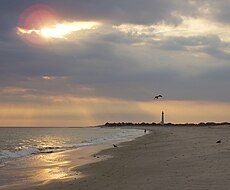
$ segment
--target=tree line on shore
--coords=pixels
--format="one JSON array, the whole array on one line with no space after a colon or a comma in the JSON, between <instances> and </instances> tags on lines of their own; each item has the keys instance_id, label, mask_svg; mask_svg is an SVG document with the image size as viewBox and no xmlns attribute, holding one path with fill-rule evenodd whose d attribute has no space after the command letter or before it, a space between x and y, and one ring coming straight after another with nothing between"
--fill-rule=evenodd
<instances>
[{"instance_id":1,"label":"tree line on shore","mask_svg":"<svg viewBox=\"0 0 230 190\"><path fill-rule=\"evenodd\" d=\"M125 122L116 122L110 123L108 122L103 125L106 127L117 127L134 126L159 126L163 124L160 123L154 123L156 122L149 123L143 122L139 123ZM223 122L219 123L213 122L201 122L199 123L181 123L183 124L177 123L178 124L172 123L166 123L162 126L217 126L230 125L230 123L228 122Z\"/></svg>"}]
</instances>

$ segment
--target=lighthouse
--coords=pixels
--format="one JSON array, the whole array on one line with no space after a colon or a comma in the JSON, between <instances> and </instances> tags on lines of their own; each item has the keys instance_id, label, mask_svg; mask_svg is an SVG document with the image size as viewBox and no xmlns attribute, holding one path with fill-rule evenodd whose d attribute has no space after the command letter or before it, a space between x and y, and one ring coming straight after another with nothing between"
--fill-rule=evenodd
<instances>
[{"instance_id":1,"label":"lighthouse","mask_svg":"<svg viewBox=\"0 0 230 190\"><path fill-rule=\"evenodd\" d=\"M161 125L164 125L164 112L162 110L161 119Z\"/></svg>"}]
</instances>

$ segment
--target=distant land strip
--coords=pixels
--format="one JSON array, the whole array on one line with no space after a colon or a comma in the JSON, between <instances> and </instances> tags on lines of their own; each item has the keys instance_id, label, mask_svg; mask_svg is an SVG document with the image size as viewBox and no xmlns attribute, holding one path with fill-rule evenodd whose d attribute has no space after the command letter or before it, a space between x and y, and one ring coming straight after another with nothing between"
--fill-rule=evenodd
<instances>
[{"instance_id":1,"label":"distant land strip","mask_svg":"<svg viewBox=\"0 0 230 190\"><path fill-rule=\"evenodd\" d=\"M139 123L125 122L121 122L115 123L117 122L111 123L108 122L101 126L108 127L115 127L132 126L159 126L163 124L159 123L154 123L156 122L148 123L143 122ZM177 123L179 124L171 123L166 123L162 125L164 126L217 126L230 125L230 122L222 122L218 123L214 122L201 122L199 123L181 123L183 124Z\"/></svg>"}]
</instances>

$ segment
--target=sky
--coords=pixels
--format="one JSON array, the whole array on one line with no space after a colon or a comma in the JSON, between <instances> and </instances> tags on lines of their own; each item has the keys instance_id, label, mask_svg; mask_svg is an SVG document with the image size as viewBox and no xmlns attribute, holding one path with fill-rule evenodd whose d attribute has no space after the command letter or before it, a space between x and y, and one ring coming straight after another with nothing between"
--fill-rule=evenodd
<instances>
[{"instance_id":1,"label":"sky","mask_svg":"<svg viewBox=\"0 0 230 190\"><path fill-rule=\"evenodd\" d=\"M0 126L88 126L102 124L106 122L160 122L161 110L165 111L166 122L182 123L208 121L222 122L230 120L230 21L230 0L107 0L12 0L1 0L0 5ZM153 99L156 94L162 94L164 98L157 100Z\"/></svg>"}]
</instances>

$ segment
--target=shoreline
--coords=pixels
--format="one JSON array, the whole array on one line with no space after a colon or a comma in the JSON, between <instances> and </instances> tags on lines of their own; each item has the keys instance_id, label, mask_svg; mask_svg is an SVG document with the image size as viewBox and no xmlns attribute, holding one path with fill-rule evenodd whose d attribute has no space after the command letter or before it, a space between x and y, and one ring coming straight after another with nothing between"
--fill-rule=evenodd
<instances>
[{"instance_id":1,"label":"shoreline","mask_svg":"<svg viewBox=\"0 0 230 190\"><path fill-rule=\"evenodd\" d=\"M68 150L61 151L55 152L50 152L38 154L33 154L26 156L13 159L7 162L1 169L0 178L3 178L0 188L1 190L16 189L22 189L26 188L30 189L42 185L47 184L58 181L67 181L84 176L85 175L80 173L82 172L74 171L73 168L92 163L98 162L103 160L109 158L109 156L98 156L97 153L105 149L108 149L113 146L113 143L117 144L118 143L132 140L132 138L136 138L134 134L130 132L131 136L128 135L126 140L121 138L116 139L116 138L100 143L96 143L91 145L85 146L81 146ZM139 136L143 134L141 128L138 133ZM15 175L15 179L10 179ZM10 182L5 180L9 178ZM19 181L17 177L20 177ZM17 173L16 175L14 169Z\"/></svg>"},{"instance_id":2,"label":"shoreline","mask_svg":"<svg viewBox=\"0 0 230 190\"><path fill-rule=\"evenodd\" d=\"M26 189L46 190L59 189L67 190L78 189L97 189L99 190L108 189L112 190L119 189L129 190L134 189L191 189L213 189L224 190L230 186L229 174L230 175L229 159L230 155L230 141L228 140L230 136L230 131L229 127L209 127L211 128L193 127L189 128L183 127L152 127L152 132L144 136L139 137L132 141L122 143L116 148L105 149L98 153L99 156L106 155L113 157L96 163L92 163L75 168L75 171L79 171L85 175L85 177L68 181L56 181L41 186L37 186L33 188L23 188ZM215 144L218 139L222 139L222 144Z\"/></svg>"}]
</instances>

